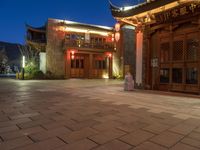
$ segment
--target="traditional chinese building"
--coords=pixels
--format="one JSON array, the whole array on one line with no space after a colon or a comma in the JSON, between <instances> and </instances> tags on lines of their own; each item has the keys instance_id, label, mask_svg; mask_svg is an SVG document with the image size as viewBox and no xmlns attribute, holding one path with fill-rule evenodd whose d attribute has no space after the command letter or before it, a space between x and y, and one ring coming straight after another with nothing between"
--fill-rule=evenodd
<instances>
[{"instance_id":1,"label":"traditional chinese building","mask_svg":"<svg viewBox=\"0 0 200 150\"><path fill-rule=\"evenodd\" d=\"M139 86L150 89L160 90L188 92L200 93L200 22L200 0L149 0L143 3L134 6L122 7L117 7L111 4L111 9L113 17L122 25L120 26L129 25L136 27L132 34L135 36L136 42L134 43L135 47L135 60L133 55L133 60L136 65L131 69L135 70L134 74L136 83Z\"/></svg>"},{"instance_id":2,"label":"traditional chinese building","mask_svg":"<svg viewBox=\"0 0 200 150\"><path fill-rule=\"evenodd\" d=\"M42 54L42 60L47 60L40 65L46 69L41 69L45 72L51 72L55 77L60 78L112 78L114 74L118 74L120 69L116 69L119 63L119 59L117 50L114 41L113 32L113 28L104 26L93 25L89 24L85 24L71 21L54 19L49 19L45 27L45 31L44 28L38 28L28 27L28 35L27 39L29 44L33 44L36 48L42 45L40 44L45 44L45 49Z\"/></svg>"}]
</instances>

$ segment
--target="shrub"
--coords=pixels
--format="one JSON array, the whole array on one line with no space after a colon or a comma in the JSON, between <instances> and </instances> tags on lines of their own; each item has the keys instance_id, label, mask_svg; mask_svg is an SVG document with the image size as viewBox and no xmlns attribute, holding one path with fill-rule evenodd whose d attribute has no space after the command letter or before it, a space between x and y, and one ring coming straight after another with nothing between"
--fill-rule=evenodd
<instances>
[{"instance_id":1,"label":"shrub","mask_svg":"<svg viewBox=\"0 0 200 150\"><path fill-rule=\"evenodd\" d=\"M33 79L44 79L45 77L44 73L42 71L38 70L34 72L33 73L33 77L32 75Z\"/></svg>"}]
</instances>

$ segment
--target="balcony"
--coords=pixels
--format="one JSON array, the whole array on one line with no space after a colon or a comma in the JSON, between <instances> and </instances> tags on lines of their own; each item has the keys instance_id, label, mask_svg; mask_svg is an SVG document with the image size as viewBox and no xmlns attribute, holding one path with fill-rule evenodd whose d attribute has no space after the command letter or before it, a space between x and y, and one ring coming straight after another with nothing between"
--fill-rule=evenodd
<instances>
[{"instance_id":1,"label":"balcony","mask_svg":"<svg viewBox=\"0 0 200 150\"><path fill-rule=\"evenodd\" d=\"M81 49L94 50L110 51L114 51L115 49L114 43L110 42L94 43L95 42L88 43L84 41L72 40L64 40L64 47L69 48L77 48Z\"/></svg>"},{"instance_id":2,"label":"balcony","mask_svg":"<svg viewBox=\"0 0 200 150\"><path fill-rule=\"evenodd\" d=\"M46 39L40 38L42 39L36 39L28 38L27 36L27 42L29 42L41 44L46 44Z\"/></svg>"}]
</instances>

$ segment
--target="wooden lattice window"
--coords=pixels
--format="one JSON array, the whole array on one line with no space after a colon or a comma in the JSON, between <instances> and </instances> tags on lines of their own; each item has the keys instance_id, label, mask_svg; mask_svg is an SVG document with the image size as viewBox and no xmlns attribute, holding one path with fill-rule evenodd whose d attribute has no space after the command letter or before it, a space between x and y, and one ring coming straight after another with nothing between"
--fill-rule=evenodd
<instances>
[{"instance_id":1,"label":"wooden lattice window","mask_svg":"<svg viewBox=\"0 0 200 150\"><path fill-rule=\"evenodd\" d=\"M186 83L189 84L198 84L198 69L196 68L187 68L186 71Z\"/></svg>"},{"instance_id":2,"label":"wooden lattice window","mask_svg":"<svg viewBox=\"0 0 200 150\"><path fill-rule=\"evenodd\" d=\"M173 44L173 60L175 61L184 59L183 58L183 41L182 40L180 41L174 41Z\"/></svg>"},{"instance_id":3,"label":"wooden lattice window","mask_svg":"<svg viewBox=\"0 0 200 150\"><path fill-rule=\"evenodd\" d=\"M182 83L182 78L183 72L182 68L173 68L172 71L172 79L173 83Z\"/></svg>"},{"instance_id":4,"label":"wooden lattice window","mask_svg":"<svg viewBox=\"0 0 200 150\"><path fill-rule=\"evenodd\" d=\"M168 62L169 61L170 51L170 46L169 42L165 42L167 43L162 43L160 47L160 61L163 62Z\"/></svg>"},{"instance_id":5,"label":"wooden lattice window","mask_svg":"<svg viewBox=\"0 0 200 150\"><path fill-rule=\"evenodd\" d=\"M163 68L161 69L160 70L160 83L169 83L169 68Z\"/></svg>"},{"instance_id":6,"label":"wooden lattice window","mask_svg":"<svg viewBox=\"0 0 200 150\"><path fill-rule=\"evenodd\" d=\"M95 62L94 67L96 69L106 69L107 68L106 65L107 61L106 63L106 59L102 58L97 58L96 60L95 58L94 64Z\"/></svg>"},{"instance_id":7,"label":"wooden lattice window","mask_svg":"<svg viewBox=\"0 0 200 150\"><path fill-rule=\"evenodd\" d=\"M75 69L80 68L82 68L83 70L84 66L84 57L80 56L81 57L77 56L73 59L71 59L71 68L77 68Z\"/></svg>"},{"instance_id":8,"label":"wooden lattice window","mask_svg":"<svg viewBox=\"0 0 200 150\"><path fill-rule=\"evenodd\" d=\"M187 42L186 58L188 60L197 60L199 45L199 40L195 39L188 39Z\"/></svg>"}]
</instances>

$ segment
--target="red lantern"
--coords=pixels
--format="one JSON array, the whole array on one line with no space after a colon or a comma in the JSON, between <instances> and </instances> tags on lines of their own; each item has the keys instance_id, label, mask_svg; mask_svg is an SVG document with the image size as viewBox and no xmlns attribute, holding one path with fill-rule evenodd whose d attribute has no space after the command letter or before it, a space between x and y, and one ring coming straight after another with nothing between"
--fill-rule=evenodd
<instances>
[{"instance_id":1,"label":"red lantern","mask_svg":"<svg viewBox=\"0 0 200 150\"><path fill-rule=\"evenodd\" d=\"M115 26L115 30L117 33L120 29L120 23L116 23Z\"/></svg>"},{"instance_id":2,"label":"red lantern","mask_svg":"<svg viewBox=\"0 0 200 150\"><path fill-rule=\"evenodd\" d=\"M105 52L105 54L104 52L105 56L111 58L112 57L112 53L110 52Z\"/></svg>"},{"instance_id":3,"label":"red lantern","mask_svg":"<svg viewBox=\"0 0 200 150\"><path fill-rule=\"evenodd\" d=\"M115 34L115 40L118 42L120 38L120 34L121 33L117 32Z\"/></svg>"},{"instance_id":4,"label":"red lantern","mask_svg":"<svg viewBox=\"0 0 200 150\"><path fill-rule=\"evenodd\" d=\"M72 61L73 60L75 56L74 55L76 51L77 53L77 50L72 49L71 51L70 49L71 57Z\"/></svg>"}]
</instances>

